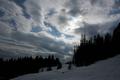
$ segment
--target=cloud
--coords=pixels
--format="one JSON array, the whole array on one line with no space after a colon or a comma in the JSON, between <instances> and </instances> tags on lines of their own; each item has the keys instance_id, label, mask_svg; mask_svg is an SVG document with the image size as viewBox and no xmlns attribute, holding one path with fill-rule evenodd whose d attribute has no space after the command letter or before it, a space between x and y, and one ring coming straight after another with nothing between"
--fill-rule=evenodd
<instances>
[{"instance_id":1,"label":"cloud","mask_svg":"<svg viewBox=\"0 0 120 80\"><path fill-rule=\"evenodd\" d=\"M6 37L0 36L0 46L1 44L0 50L4 53L0 54L0 57L7 58L15 57L24 56L32 56L41 55L46 56L50 54L53 54L58 57L61 57L62 60L64 58L64 54L65 55L71 56L71 54L69 54L71 49L73 47L67 47L68 45L64 43L61 40L61 42L54 40L54 37L45 32L41 32L38 34L37 35L32 33L31 34L18 32L19 31L14 31L10 37ZM8 53L9 55L6 54ZM66 54L67 52L68 54Z\"/></svg>"},{"instance_id":2,"label":"cloud","mask_svg":"<svg viewBox=\"0 0 120 80\"><path fill-rule=\"evenodd\" d=\"M71 0L67 2L65 6L69 9L68 13L73 16L77 16L80 15L81 11L81 7L80 9L81 5L80 7L82 1L78 0Z\"/></svg>"},{"instance_id":3,"label":"cloud","mask_svg":"<svg viewBox=\"0 0 120 80\"><path fill-rule=\"evenodd\" d=\"M76 34L82 34L87 36L85 37L90 37L88 38L92 37L97 34L105 35L107 33L112 33L112 32L115 28L119 22L117 21L113 21L111 22L107 22L103 24L92 24L84 23L84 27L77 28L75 31Z\"/></svg>"},{"instance_id":4,"label":"cloud","mask_svg":"<svg viewBox=\"0 0 120 80\"><path fill-rule=\"evenodd\" d=\"M74 45L73 43L75 42L79 42L80 37L81 39L81 34L85 34L89 37L92 36L97 33L104 34L108 32L113 32L111 31L115 28L115 24L117 24L120 20L120 4L119 0L0 0L0 37L1 35L0 40L3 40L3 38L6 38L4 44L3 45L1 41L0 44L1 46L2 44L4 48L0 47L0 49L3 53L5 51L5 47L7 49L7 53L10 52L10 56L12 56L11 52L12 53L14 53L13 56L28 55L36 55L48 53L53 53L63 57L64 56L70 56ZM6 46L11 46L10 50L9 48Z\"/></svg>"},{"instance_id":5,"label":"cloud","mask_svg":"<svg viewBox=\"0 0 120 80\"><path fill-rule=\"evenodd\" d=\"M110 32L114 29L116 25L114 24L118 24L118 22L120 21L119 6L118 0L116 3L115 0L85 0L87 1L81 0L71 0L67 2L66 5L69 10L68 13L69 16L73 16L76 20L79 16L82 16L83 20L82 18L82 22L79 23L81 24L76 24L76 26L80 26L76 28L72 31L77 35L78 33L79 35L82 34L86 34L86 36L92 36L98 33L100 34L104 34L108 32ZM116 6L117 4L117 8Z\"/></svg>"},{"instance_id":6,"label":"cloud","mask_svg":"<svg viewBox=\"0 0 120 80\"><path fill-rule=\"evenodd\" d=\"M0 17L3 17L5 13L4 12L1 8L0 10Z\"/></svg>"},{"instance_id":7,"label":"cloud","mask_svg":"<svg viewBox=\"0 0 120 80\"><path fill-rule=\"evenodd\" d=\"M5 36L10 36L11 32L11 30L9 26L4 23L0 22L0 35Z\"/></svg>"},{"instance_id":8,"label":"cloud","mask_svg":"<svg viewBox=\"0 0 120 80\"><path fill-rule=\"evenodd\" d=\"M18 6L14 3L6 0L1 0L0 2L0 6L4 13L4 17L3 15L0 19L0 21L11 27L15 28L16 26L17 30L22 31L29 31L31 28L31 21L26 19L23 15L22 8Z\"/></svg>"},{"instance_id":9,"label":"cloud","mask_svg":"<svg viewBox=\"0 0 120 80\"><path fill-rule=\"evenodd\" d=\"M27 56L34 55L32 56L38 55L42 55L55 54L55 55L60 57L63 58L66 53L69 53L69 52L72 47L67 47L68 45L61 40L58 41L56 39L57 36L61 36L61 33L57 30L58 29L50 24L49 25L45 25L44 20L45 14L43 15L40 5L38 5L38 2L34 1L31 0L22 2L23 1L17 0L11 0L9 1L5 0L1 0L0 3L1 4L0 7L1 12L0 21L0 42L1 47L0 48L1 52L3 52L4 53L0 53L1 54L0 57L10 57L23 56ZM26 17L25 13L28 14L29 14L30 18ZM9 55L6 54L8 53ZM68 55L70 54L66 54ZM60 42L61 41L61 44ZM66 49L66 52L65 51Z\"/></svg>"}]
</instances>

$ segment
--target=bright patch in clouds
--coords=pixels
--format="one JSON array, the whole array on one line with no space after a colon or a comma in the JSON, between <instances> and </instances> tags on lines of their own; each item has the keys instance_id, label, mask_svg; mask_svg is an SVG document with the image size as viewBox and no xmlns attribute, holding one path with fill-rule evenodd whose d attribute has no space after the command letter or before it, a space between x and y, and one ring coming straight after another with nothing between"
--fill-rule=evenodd
<instances>
[{"instance_id":1,"label":"bright patch in clouds","mask_svg":"<svg viewBox=\"0 0 120 80\"><path fill-rule=\"evenodd\" d=\"M73 31L78 28L81 27L82 27L82 23L84 19L83 20L83 16L79 15L81 16L75 17L71 17L71 18L68 22L68 26L66 26L65 32L69 32Z\"/></svg>"}]
</instances>

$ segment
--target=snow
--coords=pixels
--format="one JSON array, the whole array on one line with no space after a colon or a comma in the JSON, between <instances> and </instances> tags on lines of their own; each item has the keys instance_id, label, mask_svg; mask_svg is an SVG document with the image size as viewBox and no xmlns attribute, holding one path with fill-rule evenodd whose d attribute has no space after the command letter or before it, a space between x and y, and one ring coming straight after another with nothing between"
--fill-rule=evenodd
<instances>
[{"instance_id":1,"label":"snow","mask_svg":"<svg viewBox=\"0 0 120 80\"><path fill-rule=\"evenodd\" d=\"M80 67L78 68L74 67L72 70L68 70L66 65L64 68L63 66L63 69L59 70L55 70L47 72L42 72L34 74L30 74L22 76L12 79L10 80L120 80L120 55L118 56L117 56L113 58L106 60L100 61L92 65L84 67Z\"/></svg>"}]
</instances>

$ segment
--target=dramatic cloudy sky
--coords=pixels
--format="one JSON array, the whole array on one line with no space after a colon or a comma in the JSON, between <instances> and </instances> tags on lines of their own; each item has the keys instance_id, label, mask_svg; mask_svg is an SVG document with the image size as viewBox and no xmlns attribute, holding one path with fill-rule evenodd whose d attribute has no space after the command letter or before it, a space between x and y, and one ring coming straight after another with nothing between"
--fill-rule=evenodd
<instances>
[{"instance_id":1,"label":"dramatic cloudy sky","mask_svg":"<svg viewBox=\"0 0 120 80\"><path fill-rule=\"evenodd\" d=\"M85 34L88 37L92 36L98 33L103 34L107 33L108 32L112 32L116 25L120 20L120 0L0 0L0 57L8 58L12 57L23 56L30 56L43 55L45 56L49 54L54 54L64 59L65 59L72 55L73 45L79 42L81 37L81 34Z\"/></svg>"}]
</instances>

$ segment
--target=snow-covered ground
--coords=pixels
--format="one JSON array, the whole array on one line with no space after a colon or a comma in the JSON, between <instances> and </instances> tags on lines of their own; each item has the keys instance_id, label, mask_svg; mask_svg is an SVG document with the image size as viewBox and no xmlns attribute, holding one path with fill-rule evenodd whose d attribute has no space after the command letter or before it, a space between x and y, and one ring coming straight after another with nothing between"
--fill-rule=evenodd
<instances>
[{"instance_id":1,"label":"snow-covered ground","mask_svg":"<svg viewBox=\"0 0 120 80\"><path fill-rule=\"evenodd\" d=\"M107 60L101 61L98 62L94 64L87 67L85 67L75 68L75 67L71 70L67 70L67 67L65 67L61 70L55 70L47 72L42 72L34 74L30 74L22 76L12 79L10 80L120 80L120 55L118 56L117 56L113 58Z\"/></svg>"}]
</instances>

